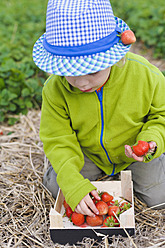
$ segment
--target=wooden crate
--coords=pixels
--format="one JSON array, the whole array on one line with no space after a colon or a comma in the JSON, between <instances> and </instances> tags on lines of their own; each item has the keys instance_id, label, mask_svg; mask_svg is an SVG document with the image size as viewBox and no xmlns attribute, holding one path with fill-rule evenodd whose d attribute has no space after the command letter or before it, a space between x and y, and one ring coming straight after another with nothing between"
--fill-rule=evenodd
<instances>
[{"instance_id":1,"label":"wooden crate","mask_svg":"<svg viewBox=\"0 0 165 248\"><path fill-rule=\"evenodd\" d=\"M103 239L99 234L108 235L109 238L113 235L121 235L125 237L128 236L124 230L124 227L130 236L134 234L135 230L134 208L133 191L133 183L131 177L131 171L121 171L121 181L97 181L91 182L96 186L99 191L106 191L114 196L114 198L123 198L127 200L132 203L132 207L126 211L119 215L120 223L120 227L104 227L106 228L98 227L83 227L85 228L75 226L68 220L64 222L63 214L65 210L63 204L64 197L61 190L59 190L57 198L55 204L54 208L51 208L50 213L50 236L54 243L58 243L63 245L67 243L71 244L75 244L76 242L81 241L84 237L88 237L99 240Z\"/></svg>"}]
</instances>

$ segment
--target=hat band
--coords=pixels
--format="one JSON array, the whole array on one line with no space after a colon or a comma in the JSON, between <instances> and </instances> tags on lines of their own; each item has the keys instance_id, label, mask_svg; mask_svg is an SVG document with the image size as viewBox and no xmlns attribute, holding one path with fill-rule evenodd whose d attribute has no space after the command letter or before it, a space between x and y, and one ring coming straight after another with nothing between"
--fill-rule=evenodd
<instances>
[{"instance_id":1,"label":"hat band","mask_svg":"<svg viewBox=\"0 0 165 248\"><path fill-rule=\"evenodd\" d=\"M111 48L114 44L118 43L120 38L120 37L116 35L119 33L121 33L121 29L117 26L116 25L116 29L109 35L99 40L85 45L75 46L54 46L47 42L46 37L46 35L43 41L43 45L46 50L52 54L60 56L64 56L71 57L79 56L90 55L106 51Z\"/></svg>"}]
</instances>

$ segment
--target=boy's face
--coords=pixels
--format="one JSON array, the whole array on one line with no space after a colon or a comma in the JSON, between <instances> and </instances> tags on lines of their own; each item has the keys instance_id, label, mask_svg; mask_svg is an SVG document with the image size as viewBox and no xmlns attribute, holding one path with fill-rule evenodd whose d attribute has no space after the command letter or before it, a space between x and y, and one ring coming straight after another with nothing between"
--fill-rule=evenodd
<instances>
[{"instance_id":1,"label":"boy's face","mask_svg":"<svg viewBox=\"0 0 165 248\"><path fill-rule=\"evenodd\" d=\"M111 67L109 67L104 70L100 71L94 73L81 76L65 76L66 79L72 86L77 88L83 92L93 92L103 85L107 80L110 74Z\"/></svg>"}]
</instances>

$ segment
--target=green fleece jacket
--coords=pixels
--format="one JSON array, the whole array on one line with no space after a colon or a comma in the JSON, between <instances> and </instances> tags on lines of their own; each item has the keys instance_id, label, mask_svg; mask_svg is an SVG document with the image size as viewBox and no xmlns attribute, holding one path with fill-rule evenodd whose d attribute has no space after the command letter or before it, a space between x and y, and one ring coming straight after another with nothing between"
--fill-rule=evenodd
<instances>
[{"instance_id":1,"label":"green fleece jacket","mask_svg":"<svg viewBox=\"0 0 165 248\"><path fill-rule=\"evenodd\" d=\"M124 150L124 145L132 145L139 140L151 141L155 141L158 147L154 157L159 157L165 150L165 78L158 69L142 57L131 53L127 53L125 65L122 68L116 65L112 66L109 79L99 92L85 93L70 85L64 77L53 75L49 77L44 86L43 91L43 99L40 128L40 137L43 143L45 153L57 174L57 182L63 193L69 205L74 209L83 197L95 188L88 179L84 179L80 172L84 164L84 157L83 153L88 157L100 168L107 174L112 175L121 171L135 161L131 158L126 157Z\"/></svg>"}]
</instances>

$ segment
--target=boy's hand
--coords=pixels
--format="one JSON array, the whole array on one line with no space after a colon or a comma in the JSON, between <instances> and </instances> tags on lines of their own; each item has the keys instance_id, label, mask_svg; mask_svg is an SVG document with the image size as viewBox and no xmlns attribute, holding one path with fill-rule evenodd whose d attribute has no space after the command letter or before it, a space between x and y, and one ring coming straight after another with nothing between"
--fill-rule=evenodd
<instances>
[{"instance_id":1,"label":"boy's hand","mask_svg":"<svg viewBox=\"0 0 165 248\"><path fill-rule=\"evenodd\" d=\"M89 194L87 194L80 202L75 209L75 212L80 213L84 215L88 215L94 217L94 216L99 214L99 212L94 203ZM100 200L100 198L96 190L94 190L90 192L95 199L96 197L96 200Z\"/></svg>"},{"instance_id":2,"label":"boy's hand","mask_svg":"<svg viewBox=\"0 0 165 248\"><path fill-rule=\"evenodd\" d=\"M137 157L139 156L135 155L136 154L132 151L131 146L127 145L125 145L125 153L127 157L135 159L136 161L143 162L144 158L143 156L141 157ZM155 142L154 141L150 141L152 142L149 142L149 148L150 146L149 152L154 153L157 146Z\"/></svg>"}]
</instances>

